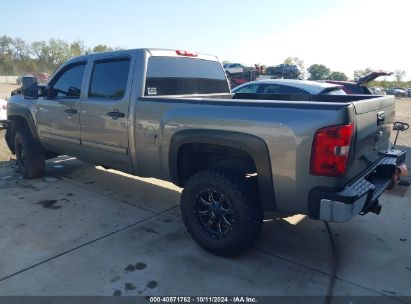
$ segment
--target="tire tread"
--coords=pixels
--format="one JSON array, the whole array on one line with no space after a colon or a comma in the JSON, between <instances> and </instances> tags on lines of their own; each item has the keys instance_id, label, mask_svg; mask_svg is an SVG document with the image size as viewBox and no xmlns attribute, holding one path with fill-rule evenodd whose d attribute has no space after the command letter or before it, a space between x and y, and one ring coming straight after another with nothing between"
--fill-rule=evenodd
<instances>
[{"instance_id":1,"label":"tire tread","mask_svg":"<svg viewBox=\"0 0 411 304\"><path fill-rule=\"evenodd\" d=\"M221 256L232 256L238 254L253 243L260 233L263 225L263 214L261 205L257 199L253 199L250 195L251 192L246 191L246 187L239 177L232 173L216 169L208 169L199 172L192 176L188 181L183 191L182 195L181 204L183 219L189 233L200 246L208 251ZM232 242L224 246L215 246L206 235L199 234L191 227L193 219L188 217L184 211L186 204L190 204L189 198L191 189L202 183L210 183L210 181L219 185L240 203L236 205L242 214L246 215L241 225L244 226L245 234L236 240L236 242Z\"/></svg>"}]
</instances>

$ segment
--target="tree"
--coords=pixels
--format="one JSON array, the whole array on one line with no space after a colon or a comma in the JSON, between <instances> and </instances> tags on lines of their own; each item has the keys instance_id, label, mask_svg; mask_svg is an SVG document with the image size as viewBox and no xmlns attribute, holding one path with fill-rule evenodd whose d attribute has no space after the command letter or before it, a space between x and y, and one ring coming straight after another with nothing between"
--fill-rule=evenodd
<instances>
[{"instance_id":1,"label":"tree","mask_svg":"<svg viewBox=\"0 0 411 304\"><path fill-rule=\"evenodd\" d=\"M4 75L14 75L16 72L16 67L14 63L13 62L13 39L10 37L5 35L0 37L0 73Z\"/></svg>"},{"instance_id":2,"label":"tree","mask_svg":"<svg viewBox=\"0 0 411 304\"><path fill-rule=\"evenodd\" d=\"M395 77L396 81L398 84L402 81L406 74L407 73L403 70L400 70L398 69L393 72L393 76Z\"/></svg>"},{"instance_id":3,"label":"tree","mask_svg":"<svg viewBox=\"0 0 411 304\"><path fill-rule=\"evenodd\" d=\"M284 64L293 65L297 66L300 72L300 74L298 77L303 79L306 77L306 73L304 65L304 60L298 57L287 57L283 62Z\"/></svg>"},{"instance_id":4,"label":"tree","mask_svg":"<svg viewBox=\"0 0 411 304\"><path fill-rule=\"evenodd\" d=\"M286 64L295 65L302 71L306 70L305 69L304 64L304 60L303 60L298 57L287 57L284 61L283 63Z\"/></svg>"},{"instance_id":5,"label":"tree","mask_svg":"<svg viewBox=\"0 0 411 304\"><path fill-rule=\"evenodd\" d=\"M32 51L35 56L38 63L38 69L41 71L53 71L59 66L70 58L74 56L71 52L71 48L69 44L63 40L57 39L51 39L47 42L43 41L32 42Z\"/></svg>"},{"instance_id":6,"label":"tree","mask_svg":"<svg viewBox=\"0 0 411 304\"><path fill-rule=\"evenodd\" d=\"M104 52L113 51L114 49L105 45L100 44L100 45L95 46L92 50L92 51L97 53L101 52Z\"/></svg>"},{"instance_id":7,"label":"tree","mask_svg":"<svg viewBox=\"0 0 411 304\"><path fill-rule=\"evenodd\" d=\"M50 39L49 42L49 55L52 63L53 63L57 66L61 65L63 63L72 57L70 50L69 44L66 42L60 39Z\"/></svg>"},{"instance_id":8,"label":"tree","mask_svg":"<svg viewBox=\"0 0 411 304\"><path fill-rule=\"evenodd\" d=\"M328 79L331 73L330 69L324 65L320 64L313 64L308 68L309 76L308 80L323 80Z\"/></svg>"},{"instance_id":9,"label":"tree","mask_svg":"<svg viewBox=\"0 0 411 304\"><path fill-rule=\"evenodd\" d=\"M282 62L285 64L293 64L294 62L293 63L293 58L292 57L288 57Z\"/></svg>"},{"instance_id":10,"label":"tree","mask_svg":"<svg viewBox=\"0 0 411 304\"><path fill-rule=\"evenodd\" d=\"M333 71L328 77L329 80L346 81L348 80L348 78L344 73L337 71Z\"/></svg>"},{"instance_id":11,"label":"tree","mask_svg":"<svg viewBox=\"0 0 411 304\"><path fill-rule=\"evenodd\" d=\"M355 70L354 73L354 80L356 81L360 78L366 75L371 73L372 72L374 71L370 68L367 68L363 70Z\"/></svg>"},{"instance_id":12,"label":"tree","mask_svg":"<svg viewBox=\"0 0 411 304\"><path fill-rule=\"evenodd\" d=\"M78 56L85 55L88 51L88 50L85 46L83 41L79 40L76 40L70 44L70 50L71 56Z\"/></svg>"},{"instance_id":13,"label":"tree","mask_svg":"<svg viewBox=\"0 0 411 304\"><path fill-rule=\"evenodd\" d=\"M46 51L47 45L45 41L35 41L37 42L33 42L31 46L33 52L37 58L41 60L45 59L47 51L47 49Z\"/></svg>"},{"instance_id":14,"label":"tree","mask_svg":"<svg viewBox=\"0 0 411 304\"><path fill-rule=\"evenodd\" d=\"M14 59L25 60L29 58L31 51L30 46L23 40L19 38L17 38L13 40L13 49L14 47L13 53L13 57Z\"/></svg>"},{"instance_id":15,"label":"tree","mask_svg":"<svg viewBox=\"0 0 411 304\"><path fill-rule=\"evenodd\" d=\"M0 37L0 55L12 55L13 45L13 40L11 37L4 35Z\"/></svg>"}]
</instances>

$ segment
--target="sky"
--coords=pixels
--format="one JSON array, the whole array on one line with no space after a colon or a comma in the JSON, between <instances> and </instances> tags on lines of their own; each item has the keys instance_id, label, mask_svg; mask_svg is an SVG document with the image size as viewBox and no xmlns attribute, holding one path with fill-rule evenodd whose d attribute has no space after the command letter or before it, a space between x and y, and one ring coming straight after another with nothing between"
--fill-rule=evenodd
<instances>
[{"instance_id":1,"label":"sky","mask_svg":"<svg viewBox=\"0 0 411 304\"><path fill-rule=\"evenodd\" d=\"M282 63L289 56L303 59L306 67L316 63L325 65L334 71L341 71L351 77L354 70L367 68L389 70L401 69L407 72L405 79L411 79L411 62L410 58L411 0L313 0L309 1L289 0L172 0L143 1L139 0L94 1L64 0L57 1L45 0L36 2L24 0L0 2L0 34L23 39L29 42L45 40L52 38L62 39L68 42L81 40L88 46L103 44L114 47L129 48L155 47L162 48L191 50L218 56L221 61L237 62L249 65L254 64L276 65Z\"/></svg>"}]
</instances>

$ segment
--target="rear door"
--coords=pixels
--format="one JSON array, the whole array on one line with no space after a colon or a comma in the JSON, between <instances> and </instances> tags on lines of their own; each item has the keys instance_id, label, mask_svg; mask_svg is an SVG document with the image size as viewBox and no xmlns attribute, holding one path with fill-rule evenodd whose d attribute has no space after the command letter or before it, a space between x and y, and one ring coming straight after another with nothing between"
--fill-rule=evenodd
<instances>
[{"instance_id":1,"label":"rear door","mask_svg":"<svg viewBox=\"0 0 411 304\"><path fill-rule=\"evenodd\" d=\"M132 170L129 154L128 138L129 108L132 80L132 73L134 66L131 54L126 54L119 56L101 55L94 58L90 72L86 96L81 104L80 125L81 123L81 139L84 151L90 162L108 166L112 168L128 172Z\"/></svg>"},{"instance_id":2,"label":"rear door","mask_svg":"<svg viewBox=\"0 0 411 304\"><path fill-rule=\"evenodd\" d=\"M395 103L394 98L387 96L363 100L353 102L355 114L356 134L356 138L354 154L354 161L350 170L348 170L350 177L353 177L369 167L369 165L377 160L388 148L391 129L395 118Z\"/></svg>"}]
</instances>

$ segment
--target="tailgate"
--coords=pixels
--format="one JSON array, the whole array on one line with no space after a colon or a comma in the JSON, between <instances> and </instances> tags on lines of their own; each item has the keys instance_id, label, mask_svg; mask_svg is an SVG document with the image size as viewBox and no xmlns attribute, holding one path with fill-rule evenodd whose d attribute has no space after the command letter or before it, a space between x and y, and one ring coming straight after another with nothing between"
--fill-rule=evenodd
<instances>
[{"instance_id":1,"label":"tailgate","mask_svg":"<svg viewBox=\"0 0 411 304\"><path fill-rule=\"evenodd\" d=\"M353 160L350 167L347 172L349 179L354 177L369 167L371 163L376 162L388 148L390 135L395 116L395 99L391 96L385 96L362 100L353 102L356 128L356 136L354 150Z\"/></svg>"}]
</instances>

